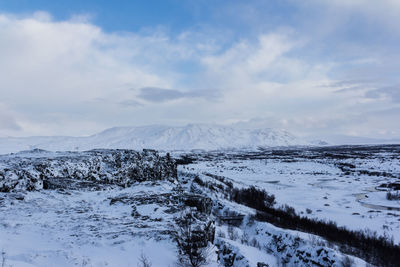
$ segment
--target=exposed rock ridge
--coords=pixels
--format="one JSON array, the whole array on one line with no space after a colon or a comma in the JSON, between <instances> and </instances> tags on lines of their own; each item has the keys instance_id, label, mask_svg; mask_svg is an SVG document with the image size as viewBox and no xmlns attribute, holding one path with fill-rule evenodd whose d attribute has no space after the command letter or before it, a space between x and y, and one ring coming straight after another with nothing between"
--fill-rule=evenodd
<instances>
[{"instance_id":1,"label":"exposed rock ridge","mask_svg":"<svg viewBox=\"0 0 400 267\"><path fill-rule=\"evenodd\" d=\"M5 192L20 190L25 190L29 191L45 189L66 188L73 189L83 187L98 189L99 186L107 184L125 187L129 186L136 182L145 181L153 181L169 179L175 180L177 177L177 169L176 164L169 154L165 156L160 156L155 150L143 150L143 152L139 152L131 150L95 150L84 152L51 153L36 150L30 152L0 157L0 191Z\"/></svg>"}]
</instances>

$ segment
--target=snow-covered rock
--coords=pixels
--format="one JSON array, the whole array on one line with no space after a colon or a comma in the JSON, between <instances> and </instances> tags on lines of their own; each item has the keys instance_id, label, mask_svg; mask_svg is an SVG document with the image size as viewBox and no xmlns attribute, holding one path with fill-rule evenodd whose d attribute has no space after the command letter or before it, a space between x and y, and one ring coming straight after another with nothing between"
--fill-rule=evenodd
<instances>
[{"instance_id":1,"label":"snow-covered rock","mask_svg":"<svg viewBox=\"0 0 400 267\"><path fill-rule=\"evenodd\" d=\"M169 155L161 156L155 151L146 150L142 152L138 152L130 150L95 150L84 152L74 152L54 153L36 149L32 151L23 152L7 156L0 156L0 191L4 192L8 192L12 190L33 190L63 188L78 188L87 187L97 189L103 185L108 184L126 187L138 181L147 181L164 180L169 178L176 179L177 175L176 165Z\"/></svg>"}]
</instances>

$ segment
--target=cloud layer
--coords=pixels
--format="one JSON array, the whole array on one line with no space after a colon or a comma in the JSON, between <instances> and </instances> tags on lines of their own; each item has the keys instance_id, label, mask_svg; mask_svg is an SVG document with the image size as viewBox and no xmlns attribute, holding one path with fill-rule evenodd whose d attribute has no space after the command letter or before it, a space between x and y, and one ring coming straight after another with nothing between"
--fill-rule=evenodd
<instances>
[{"instance_id":1,"label":"cloud layer","mask_svg":"<svg viewBox=\"0 0 400 267\"><path fill-rule=\"evenodd\" d=\"M256 29L255 24L262 25L263 19L253 10L251 20L242 13L240 19L248 22L247 27L253 27L254 31L239 38L234 35L221 35L223 28L210 30L210 25L173 33L162 27L148 28L138 32L106 32L81 16L58 22L44 11L22 16L0 13L0 135L79 135L92 134L105 128L120 125L167 124L183 124L192 122L225 123L250 122L272 127L284 128L301 135L332 133L353 134L374 137L400 137L400 126L392 121L400 120L399 79L396 71L400 56L394 46L400 39L400 33L393 23L400 11L397 1L385 1L379 6L359 0L350 2L335 0L326 5L315 2L311 9L302 4L294 4L301 21L290 21L289 25L275 25ZM380 44L374 39L366 43L365 38L376 32L377 28L390 33L390 41ZM360 31L358 40L348 37L355 25L359 26L374 23L373 32ZM350 24L343 23L330 13L340 10L340 17L357 16L357 20ZM304 16L307 12L319 8L326 19L317 25L320 15ZM386 10L389 16L382 16L379 10ZM313 28L307 27L312 22L316 23ZM335 41L328 44L324 40ZM236 9L233 3L231 11Z\"/></svg>"}]
</instances>

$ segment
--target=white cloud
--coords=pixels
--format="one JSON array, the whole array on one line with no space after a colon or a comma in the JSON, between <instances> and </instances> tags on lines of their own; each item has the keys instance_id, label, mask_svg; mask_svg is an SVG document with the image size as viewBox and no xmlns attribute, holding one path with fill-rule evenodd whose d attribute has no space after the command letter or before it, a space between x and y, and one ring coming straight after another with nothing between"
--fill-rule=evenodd
<instances>
[{"instance_id":1,"label":"white cloud","mask_svg":"<svg viewBox=\"0 0 400 267\"><path fill-rule=\"evenodd\" d=\"M61 134L64 129L57 130L58 125L51 120L74 118L73 114L79 111L82 120L91 118L98 123L97 130L107 125L101 121L101 116L106 113L119 113L111 103L121 101L133 95L129 88L138 88L146 86L172 87L176 74L164 67L172 57L175 61L186 57L189 49L185 49L185 44L175 44L167 37L154 33L150 35L120 34L106 34L98 27L85 21L73 19L69 21L56 22L51 20L51 16L43 11L30 16L20 17L9 15L0 15L0 74L0 93L2 97L1 101L8 103L10 107L20 113L22 119L30 123L21 123L26 133L37 134L47 134L31 127L35 120L38 124L48 119L47 123L56 125L48 134ZM97 98L102 98L107 100L102 107L93 104L86 104ZM83 131L75 127L66 132L70 134L79 134ZM100 117L95 119L94 112Z\"/></svg>"},{"instance_id":2,"label":"white cloud","mask_svg":"<svg viewBox=\"0 0 400 267\"><path fill-rule=\"evenodd\" d=\"M228 78L233 77L243 77L243 83L247 83L249 79L256 79L258 76L260 81L273 78L272 76L278 72L283 72L288 77L298 74L296 68L301 63L292 58L285 57L285 54L299 43L291 39L287 34L279 33L260 34L255 42L251 42L248 40L242 40L232 46L221 54L213 54L202 59L203 64L206 66L210 76L215 76ZM244 86L242 84L237 84L236 78L234 85Z\"/></svg>"},{"instance_id":3,"label":"white cloud","mask_svg":"<svg viewBox=\"0 0 400 267\"><path fill-rule=\"evenodd\" d=\"M382 31L386 31L387 33L399 35L400 31L398 25L398 19L400 16L400 1L396 0L382 0L376 1L372 0L332 0L328 1L310 0L317 8L318 6L326 20L320 22L325 25L334 22L332 27L345 23L345 27L349 23L355 23L358 19L362 19L364 22L364 27L378 27ZM300 5L309 4L309 1L302 1ZM364 28L359 30L365 30Z\"/></svg>"},{"instance_id":4,"label":"white cloud","mask_svg":"<svg viewBox=\"0 0 400 267\"><path fill-rule=\"evenodd\" d=\"M349 89L347 84L329 77L332 70L341 67L343 63L316 59L309 61L300 55L314 41L303 36L294 29L281 28L229 43L217 36L204 32L186 31L175 36L159 28L143 30L137 33L107 33L89 21L87 16L78 16L66 21L54 21L49 13L41 12L30 16L20 17L0 14L0 86L1 101L6 104L0 107L0 134L12 133L16 135L49 134L77 135L94 133L104 128L121 125L154 124L181 124L191 122L205 122L220 123L247 120L256 117L267 118L267 124L303 134L337 131L344 133L354 132L360 126L370 135L375 134L374 125L389 125L392 115L382 119L385 123L377 123L376 114L394 108L396 104L387 99L366 97L364 92L383 87L379 83L370 85L366 91L364 82L357 82L358 90L337 90ZM364 57L373 59L367 62L357 59L357 66L376 63L375 57ZM399 129L391 125L390 134L400 134ZM372 123L368 129L366 121ZM346 5L337 0L337 4Z\"/></svg>"}]
</instances>

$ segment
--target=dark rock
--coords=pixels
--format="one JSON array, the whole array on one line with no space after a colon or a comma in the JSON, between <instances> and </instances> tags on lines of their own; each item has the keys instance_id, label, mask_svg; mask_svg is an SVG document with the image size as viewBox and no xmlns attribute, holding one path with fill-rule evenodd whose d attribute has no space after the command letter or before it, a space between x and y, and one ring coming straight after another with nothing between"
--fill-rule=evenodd
<instances>
[{"instance_id":1,"label":"dark rock","mask_svg":"<svg viewBox=\"0 0 400 267\"><path fill-rule=\"evenodd\" d=\"M177 166L173 159L168 155L162 157L155 150L146 150L142 152L138 152L130 150L91 150L93 151L81 152L47 153L42 155L42 151L25 152L30 153L35 156L29 157L23 154L20 156L1 156L0 159L1 166L7 166L0 169L0 192L8 192L18 190L24 190L31 191L45 189L82 189L100 190L106 185L115 185L124 187L131 186L134 182L168 180L173 181L177 179Z\"/></svg>"},{"instance_id":2,"label":"dark rock","mask_svg":"<svg viewBox=\"0 0 400 267\"><path fill-rule=\"evenodd\" d=\"M183 196L184 203L185 205L191 207L196 207L199 212L207 214L211 214L212 206L212 202L211 198L203 196L204 195L191 194L187 194Z\"/></svg>"}]
</instances>

